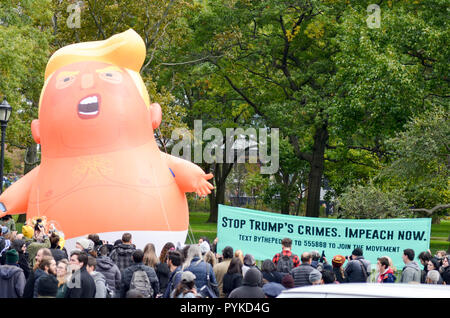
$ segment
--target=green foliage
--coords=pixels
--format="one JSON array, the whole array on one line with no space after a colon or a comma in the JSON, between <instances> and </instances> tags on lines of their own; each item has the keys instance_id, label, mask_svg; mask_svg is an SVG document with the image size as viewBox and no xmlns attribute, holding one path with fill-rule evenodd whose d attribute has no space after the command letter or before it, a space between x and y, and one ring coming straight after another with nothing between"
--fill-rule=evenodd
<instances>
[{"instance_id":1,"label":"green foliage","mask_svg":"<svg viewBox=\"0 0 450 318\"><path fill-rule=\"evenodd\" d=\"M405 131L399 133L387 143L390 151L394 154L393 161L380 172L380 180L385 183L386 187L403 189L407 200L417 208L431 208L439 204L444 204L450 202L449 174L450 142L450 123L448 113L448 108L440 107L424 113L408 122L405 126Z\"/></svg>"},{"instance_id":2,"label":"green foliage","mask_svg":"<svg viewBox=\"0 0 450 318\"><path fill-rule=\"evenodd\" d=\"M51 12L49 8L49 1L43 0L36 1L0 1L0 43L3 43L0 47L0 95L6 98L13 109L7 129L6 141L9 146L23 148L33 143L30 131L30 123L32 119L37 117L37 110L44 71L50 48L51 34L48 26L51 21Z\"/></svg>"},{"instance_id":3,"label":"green foliage","mask_svg":"<svg viewBox=\"0 0 450 318\"><path fill-rule=\"evenodd\" d=\"M398 192L384 192L372 184L368 184L367 186L356 185L348 188L337 200L337 208L341 216L345 218L370 219L406 217L411 216L411 213L408 213L408 206L403 196Z\"/></svg>"}]
</instances>

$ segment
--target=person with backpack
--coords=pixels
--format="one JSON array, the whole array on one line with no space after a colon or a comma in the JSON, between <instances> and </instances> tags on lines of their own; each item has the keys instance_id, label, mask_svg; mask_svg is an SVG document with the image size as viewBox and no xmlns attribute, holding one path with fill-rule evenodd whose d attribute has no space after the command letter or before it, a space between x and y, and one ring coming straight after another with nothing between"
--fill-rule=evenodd
<instances>
[{"instance_id":1,"label":"person with backpack","mask_svg":"<svg viewBox=\"0 0 450 318\"><path fill-rule=\"evenodd\" d=\"M138 249L132 255L133 264L125 269L123 272L120 290L120 297L125 298L128 291L131 290L136 290L142 294L146 298L155 298L159 291L159 282L156 273L154 269L148 266L143 264L144 254L142 250Z\"/></svg>"},{"instance_id":2,"label":"person with backpack","mask_svg":"<svg viewBox=\"0 0 450 318\"><path fill-rule=\"evenodd\" d=\"M276 267L276 271L287 274L291 272L293 268L297 268L300 264L300 260L298 256L292 253L291 249L292 247L292 240L289 238L284 238L281 242L282 247L282 251L274 256L272 261Z\"/></svg>"},{"instance_id":3,"label":"person with backpack","mask_svg":"<svg viewBox=\"0 0 450 318\"><path fill-rule=\"evenodd\" d=\"M361 248L355 248L352 253L351 257L349 257L347 265L345 269L345 273L348 278L348 283L363 282L367 282L371 272L370 265L370 261L366 260L363 256L363 252Z\"/></svg>"}]
</instances>

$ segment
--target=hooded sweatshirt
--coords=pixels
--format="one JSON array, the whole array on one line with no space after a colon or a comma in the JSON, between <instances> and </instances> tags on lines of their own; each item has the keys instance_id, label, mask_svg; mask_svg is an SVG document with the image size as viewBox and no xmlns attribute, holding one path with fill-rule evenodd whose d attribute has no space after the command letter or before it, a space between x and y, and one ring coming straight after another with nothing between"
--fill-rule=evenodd
<instances>
[{"instance_id":1,"label":"hooded sweatshirt","mask_svg":"<svg viewBox=\"0 0 450 318\"><path fill-rule=\"evenodd\" d=\"M247 271L242 281L242 286L235 289L230 293L229 298L265 298L265 294L262 288L258 286L258 285L261 280L261 273L258 269L254 268L247 269Z\"/></svg>"},{"instance_id":2,"label":"hooded sweatshirt","mask_svg":"<svg viewBox=\"0 0 450 318\"><path fill-rule=\"evenodd\" d=\"M121 272L126 268L133 264L132 255L136 250L136 248L134 244L124 244L122 243L117 245L111 253L110 256L111 260L116 264Z\"/></svg>"},{"instance_id":3,"label":"hooded sweatshirt","mask_svg":"<svg viewBox=\"0 0 450 318\"><path fill-rule=\"evenodd\" d=\"M417 262L413 261L412 261L405 265L403 269L400 281L402 283L416 282L419 283L421 282L421 270Z\"/></svg>"},{"instance_id":4,"label":"hooded sweatshirt","mask_svg":"<svg viewBox=\"0 0 450 318\"><path fill-rule=\"evenodd\" d=\"M23 271L20 267L13 265L4 265L0 267L0 298L21 298L23 295L23 291L26 283L25 278Z\"/></svg>"},{"instance_id":5,"label":"hooded sweatshirt","mask_svg":"<svg viewBox=\"0 0 450 318\"><path fill-rule=\"evenodd\" d=\"M115 293L119 291L120 287L121 277L122 277L121 272L118 267L109 257L105 256L101 256L97 258L96 271L103 274L105 278L106 283L111 290Z\"/></svg>"},{"instance_id":6,"label":"hooded sweatshirt","mask_svg":"<svg viewBox=\"0 0 450 318\"><path fill-rule=\"evenodd\" d=\"M105 277L102 273L95 271L94 270L91 274L94 280L96 288L95 298L106 298L106 282Z\"/></svg>"}]
</instances>

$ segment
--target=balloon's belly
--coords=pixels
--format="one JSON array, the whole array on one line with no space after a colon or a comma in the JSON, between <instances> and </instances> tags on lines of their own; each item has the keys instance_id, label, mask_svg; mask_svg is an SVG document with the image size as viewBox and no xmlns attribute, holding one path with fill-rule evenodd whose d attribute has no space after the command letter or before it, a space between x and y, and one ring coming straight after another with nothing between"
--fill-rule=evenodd
<instances>
[{"instance_id":1,"label":"balloon's belly","mask_svg":"<svg viewBox=\"0 0 450 318\"><path fill-rule=\"evenodd\" d=\"M188 227L188 207L185 195L178 188L175 182L161 182L159 187L151 186L138 186L123 182L106 182L101 182L82 183L71 187L54 185L51 189L46 189L45 185L37 185L33 190L29 201L28 212L30 216L46 216L48 220L54 220L65 234L66 239L93 233L134 231L185 231Z\"/></svg>"}]
</instances>

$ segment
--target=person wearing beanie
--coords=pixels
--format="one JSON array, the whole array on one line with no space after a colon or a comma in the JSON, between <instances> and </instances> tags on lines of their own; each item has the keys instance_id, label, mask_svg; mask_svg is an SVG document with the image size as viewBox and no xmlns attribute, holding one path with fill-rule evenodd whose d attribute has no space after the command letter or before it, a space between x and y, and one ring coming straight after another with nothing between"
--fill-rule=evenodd
<instances>
[{"instance_id":1,"label":"person wearing beanie","mask_svg":"<svg viewBox=\"0 0 450 318\"><path fill-rule=\"evenodd\" d=\"M24 271L25 278L28 279L31 270L29 266L28 259L28 254L26 251L26 244L25 240L17 239L12 242L11 247L15 249L17 251L19 255L19 259L18 264L20 268Z\"/></svg>"},{"instance_id":2,"label":"person wearing beanie","mask_svg":"<svg viewBox=\"0 0 450 318\"><path fill-rule=\"evenodd\" d=\"M58 289L58 282L55 276L53 275L49 275L41 278L38 283L37 290L37 294L38 294L37 298L56 298L56 296Z\"/></svg>"},{"instance_id":3,"label":"person wearing beanie","mask_svg":"<svg viewBox=\"0 0 450 318\"><path fill-rule=\"evenodd\" d=\"M336 280L340 283L344 283L348 282L347 278L345 274L344 268L343 266L346 260L344 256L342 255L335 255L332 260L332 270L336 278Z\"/></svg>"},{"instance_id":4,"label":"person wearing beanie","mask_svg":"<svg viewBox=\"0 0 450 318\"><path fill-rule=\"evenodd\" d=\"M317 269L314 269L310 272L309 277L309 281L311 285L318 285L323 284L322 275Z\"/></svg>"},{"instance_id":5,"label":"person wearing beanie","mask_svg":"<svg viewBox=\"0 0 450 318\"><path fill-rule=\"evenodd\" d=\"M289 274L286 274L282 279L281 284L287 289L294 288L295 286L293 277Z\"/></svg>"},{"instance_id":6,"label":"person wearing beanie","mask_svg":"<svg viewBox=\"0 0 450 318\"><path fill-rule=\"evenodd\" d=\"M266 298L265 294L263 290L259 285L262 280L262 274L258 269L254 268L249 268L245 274L242 282L242 286L235 289L230 293L228 298Z\"/></svg>"},{"instance_id":7,"label":"person wearing beanie","mask_svg":"<svg viewBox=\"0 0 450 318\"><path fill-rule=\"evenodd\" d=\"M18 266L19 257L19 253L15 250L17 249L11 249L6 252L6 265L11 265Z\"/></svg>"},{"instance_id":8,"label":"person wearing beanie","mask_svg":"<svg viewBox=\"0 0 450 318\"><path fill-rule=\"evenodd\" d=\"M210 251L210 246L208 242L206 241L204 241L199 244L200 246L201 252L203 256L208 252Z\"/></svg>"},{"instance_id":9,"label":"person wearing beanie","mask_svg":"<svg viewBox=\"0 0 450 318\"><path fill-rule=\"evenodd\" d=\"M87 253L88 253L94 250L94 247L95 245L93 241L89 239L85 238L80 238L76 243L76 248L80 250L80 251L84 251Z\"/></svg>"},{"instance_id":10,"label":"person wearing beanie","mask_svg":"<svg viewBox=\"0 0 450 318\"><path fill-rule=\"evenodd\" d=\"M15 249L11 249L6 252L6 265L0 265L0 298L22 298L26 282L25 277L23 270L19 267L17 263L19 259L18 253Z\"/></svg>"},{"instance_id":11,"label":"person wearing beanie","mask_svg":"<svg viewBox=\"0 0 450 318\"><path fill-rule=\"evenodd\" d=\"M26 240L31 240L34 234L34 231L32 227L27 225L23 225L25 226L22 226L22 233L24 236Z\"/></svg>"},{"instance_id":12,"label":"person wearing beanie","mask_svg":"<svg viewBox=\"0 0 450 318\"><path fill-rule=\"evenodd\" d=\"M355 248L352 253L351 257L349 257L347 265L345 268L345 273L348 279L348 283L361 282L367 282L371 272L371 266L370 261L366 260L363 256L363 252L361 248Z\"/></svg>"}]
</instances>

